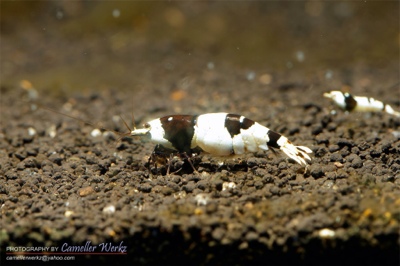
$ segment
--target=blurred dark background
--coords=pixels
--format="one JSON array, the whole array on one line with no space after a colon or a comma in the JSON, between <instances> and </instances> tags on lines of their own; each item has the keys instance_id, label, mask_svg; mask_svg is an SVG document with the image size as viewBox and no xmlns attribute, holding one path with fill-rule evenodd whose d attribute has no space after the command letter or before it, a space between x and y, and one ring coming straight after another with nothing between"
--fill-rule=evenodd
<instances>
[{"instance_id":1,"label":"blurred dark background","mask_svg":"<svg viewBox=\"0 0 400 266\"><path fill-rule=\"evenodd\" d=\"M328 77L338 72L343 83L351 83L348 73L360 68L383 73L398 71L399 53L399 1L393 1L316 1L250 2L244 1L216 2L149 1L127 2L122 1L102 2L74 1L1 1L1 86L15 86L22 80L28 80L38 88L48 90L78 91L88 89L116 88L133 90L144 83L154 87L162 81L162 76L175 71L194 74L205 69L217 68L222 65L237 69L271 71L284 73L296 72L306 76L320 75ZM399 76L387 77L389 86L397 81Z\"/></svg>"}]
</instances>

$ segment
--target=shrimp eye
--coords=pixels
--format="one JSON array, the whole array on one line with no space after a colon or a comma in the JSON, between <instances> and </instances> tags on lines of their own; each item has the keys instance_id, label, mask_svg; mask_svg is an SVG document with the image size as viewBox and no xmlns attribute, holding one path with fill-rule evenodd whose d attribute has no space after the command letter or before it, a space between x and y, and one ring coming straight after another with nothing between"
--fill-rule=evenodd
<instances>
[{"instance_id":1,"label":"shrimp eye","mask_svg":"<svg viewBox=\"0 0 400 266\"><path fill-rule=\"evenodd\" d=\"M144 129L145 128L147 129L151 127L149 123L145 123L144 125Z\"/></svg>"}]
</instances>

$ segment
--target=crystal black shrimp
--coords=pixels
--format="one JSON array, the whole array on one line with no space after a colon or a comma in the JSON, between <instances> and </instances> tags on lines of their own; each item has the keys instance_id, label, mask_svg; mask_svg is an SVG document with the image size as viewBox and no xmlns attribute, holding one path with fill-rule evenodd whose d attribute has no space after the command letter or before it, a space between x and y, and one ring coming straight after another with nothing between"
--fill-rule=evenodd
<instances>
[{"instance_id":1,"label":"crystal black shrimp","mask_svg":"<svg viewBox=\"0 0 400 266\"><path fill-rule=\"evenodd\" d=\"M303 166L307 166L311 159L308 153L313 153L308 147L302 146L295 146L285 137L278 133L273 131L262 125L241 115L224 113L209 113L200 115L170 115L150 121L144 124L144 128L131 130L130 136L147 136L150 140L157 145L153 153L153 155L159 152L168 151L179 155L183 158L187 159L194 169L195 169L189 159L199 152L204 152L218 156L227 156L235 154L243 154L249 152L265 151L271 148L279 149L296 162Z\"/></svg>"},{"instance_id":2,"label":"crystal black shrimp","mask_svg":"<svg viewBox=\"0 0 400 266\"><path fill-rule=\"evenodd\" d=\"M350 93L338 91L331 91L323 94L324 97L332 99L334 103L344 110L348 112L354 111L365 112L385 112L389 114L393 115L400 118L400 112L395 111L391 106L386 104L371 97L355 96L351 95Z\"/></svg>"},{"instance_id":3,"label":"crystal black shrimp","mask_svg":"<svg viewBox=\"0 0 400 266\"><path fill-rule=\"evenodd\" d=\"M122 119L126 126L130 132L126 133L122 133L104 128L102 130L112 131L121 137L134 136L145 137L149 138L151 142L157 144L153 152L149 158L149 163L161 157L177 155L182 158L188 160L194 170L196 170L190 160L190 158L202 152L218 156L238 155L250 152L265 151L271 148L279 149L292 159L306 168L311 160L308 154L313 152L307 147L303 146L295 146L284 136L260 124L241 115L225 113L208 113L200 115L170 115L150 121L144 124L144 128L131 130L125 121ZM94 124L44 106L39 105L41 108L82 122L94 126ZM170 165L168 165L168 174Z\"/></svg>"}]
</instances>

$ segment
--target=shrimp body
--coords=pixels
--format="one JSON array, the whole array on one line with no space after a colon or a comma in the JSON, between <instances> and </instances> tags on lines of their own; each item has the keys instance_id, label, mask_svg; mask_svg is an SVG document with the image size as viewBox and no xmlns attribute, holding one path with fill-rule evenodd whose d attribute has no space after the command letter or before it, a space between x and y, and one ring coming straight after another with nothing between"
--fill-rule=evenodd
<instances>
[{"instance_id":1,"label":"shrimp body","mask_svg":"<svg viewBox=\"0 0 400 266\"><path fill-rule=\"evenodd\" d=\"M386 104L371 97L354 96L349 93L338 91L330 91L332 92L322 94L326 97L332 99L334 103L344 110L349 112L353 111L368 112L379 112L383 111L387 113L395 116L400 117L400 112L395 111L391 106Z\"/></svg>"},{"instance_id":2,"label":"shrimp body","mask_svg":"<svg viewBox=\"0 0 400 266\"><path fill-rule=\"evenodd\" d=\"M308 153L313 153L308 147L302 146L295 146L285 137L252 120L240 115L224 113L210 113L199 115L172 115L152 120L145 124L144 128L131 131L131 136L148 136L153 143L182 154L191 155L198 150L218 156L227 156L235 154L242 154L250 152L265 151L271 148L277 148L301 165L306 166L311 159Z\"/></svg>"}]
</instances>

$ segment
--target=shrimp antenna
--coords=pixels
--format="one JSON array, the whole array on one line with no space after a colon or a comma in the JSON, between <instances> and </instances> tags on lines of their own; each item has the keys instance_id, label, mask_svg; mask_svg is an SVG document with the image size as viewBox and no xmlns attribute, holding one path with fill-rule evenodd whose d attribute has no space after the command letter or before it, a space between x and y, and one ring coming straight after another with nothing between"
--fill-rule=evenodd
<instances>
[{"instance_id":1,"label":"shrimp antenna","mask_svg":"<svg viewBox=\"0 0 400 266\"><path fill-rule=\"evenodd\" d=\"M136 125L133 112L132 110L131 117L132 121L131 122L133 126L134 130L136 130Z\"/></svg>"},{"instance_id":2,"label":"shrimp antenna","mask_svg":"<svg viewBox=\"0 0 400 266\"><path fill-rule=\"evenodd\" d=\"M107 131L115 133L115 134L120 136L120 138L124 137L125 136L129 136L130 132L128 133L123 133L113 130L103 127L99 127L99 126L95 124L84 120L70 115L56 110L42 105L40 104L34 103L40 108L51 112L56 113L63 116L68 117L72 119L76 120L88 125ZM124 122L126 125L125 121Z\"/></svg>"},{"instance_id":3,"label":"shrimp antenna","mask_svg":"<svg viewBox=\"0 0 400 266\"><path fill-rule=\"evenodd\" d=\"M125 120L122 116L123 115L119 115L119 116L123 122L125 126L128 130L130 133L132 131L128 124L127 124Z\"/></svg>"},{"instance_id":4,"label":"shrimp antenna","mask_svg":"<svg viewBox=\"0 0 400 266\"><path fill-rule=\"evenodd\" d=\"M133 109L134 105L134 98L132 95L132 108L131 117L132 121L131 122L134 130L136 130L136 125L133 112L134 108Z\"/></svg>"},{"instance_id":5,"label":"shrimp antenna","mask_svg":"<svg viewBox=\"0 0 400 266\"><path fill-rule=\"evenodd\" d=\"M121 141L121 139L127 136L131 136L130 135L132 131L128 124L127 124L125 120L122 116L123 115L119 115L119 116L123 122L125 126L128 130L128 132L126 133L120 133L120 136L117 141L119 141L117 142ZM135 129L136 129L135 125L134 128Z\"/></svg>"}]
</instances>

